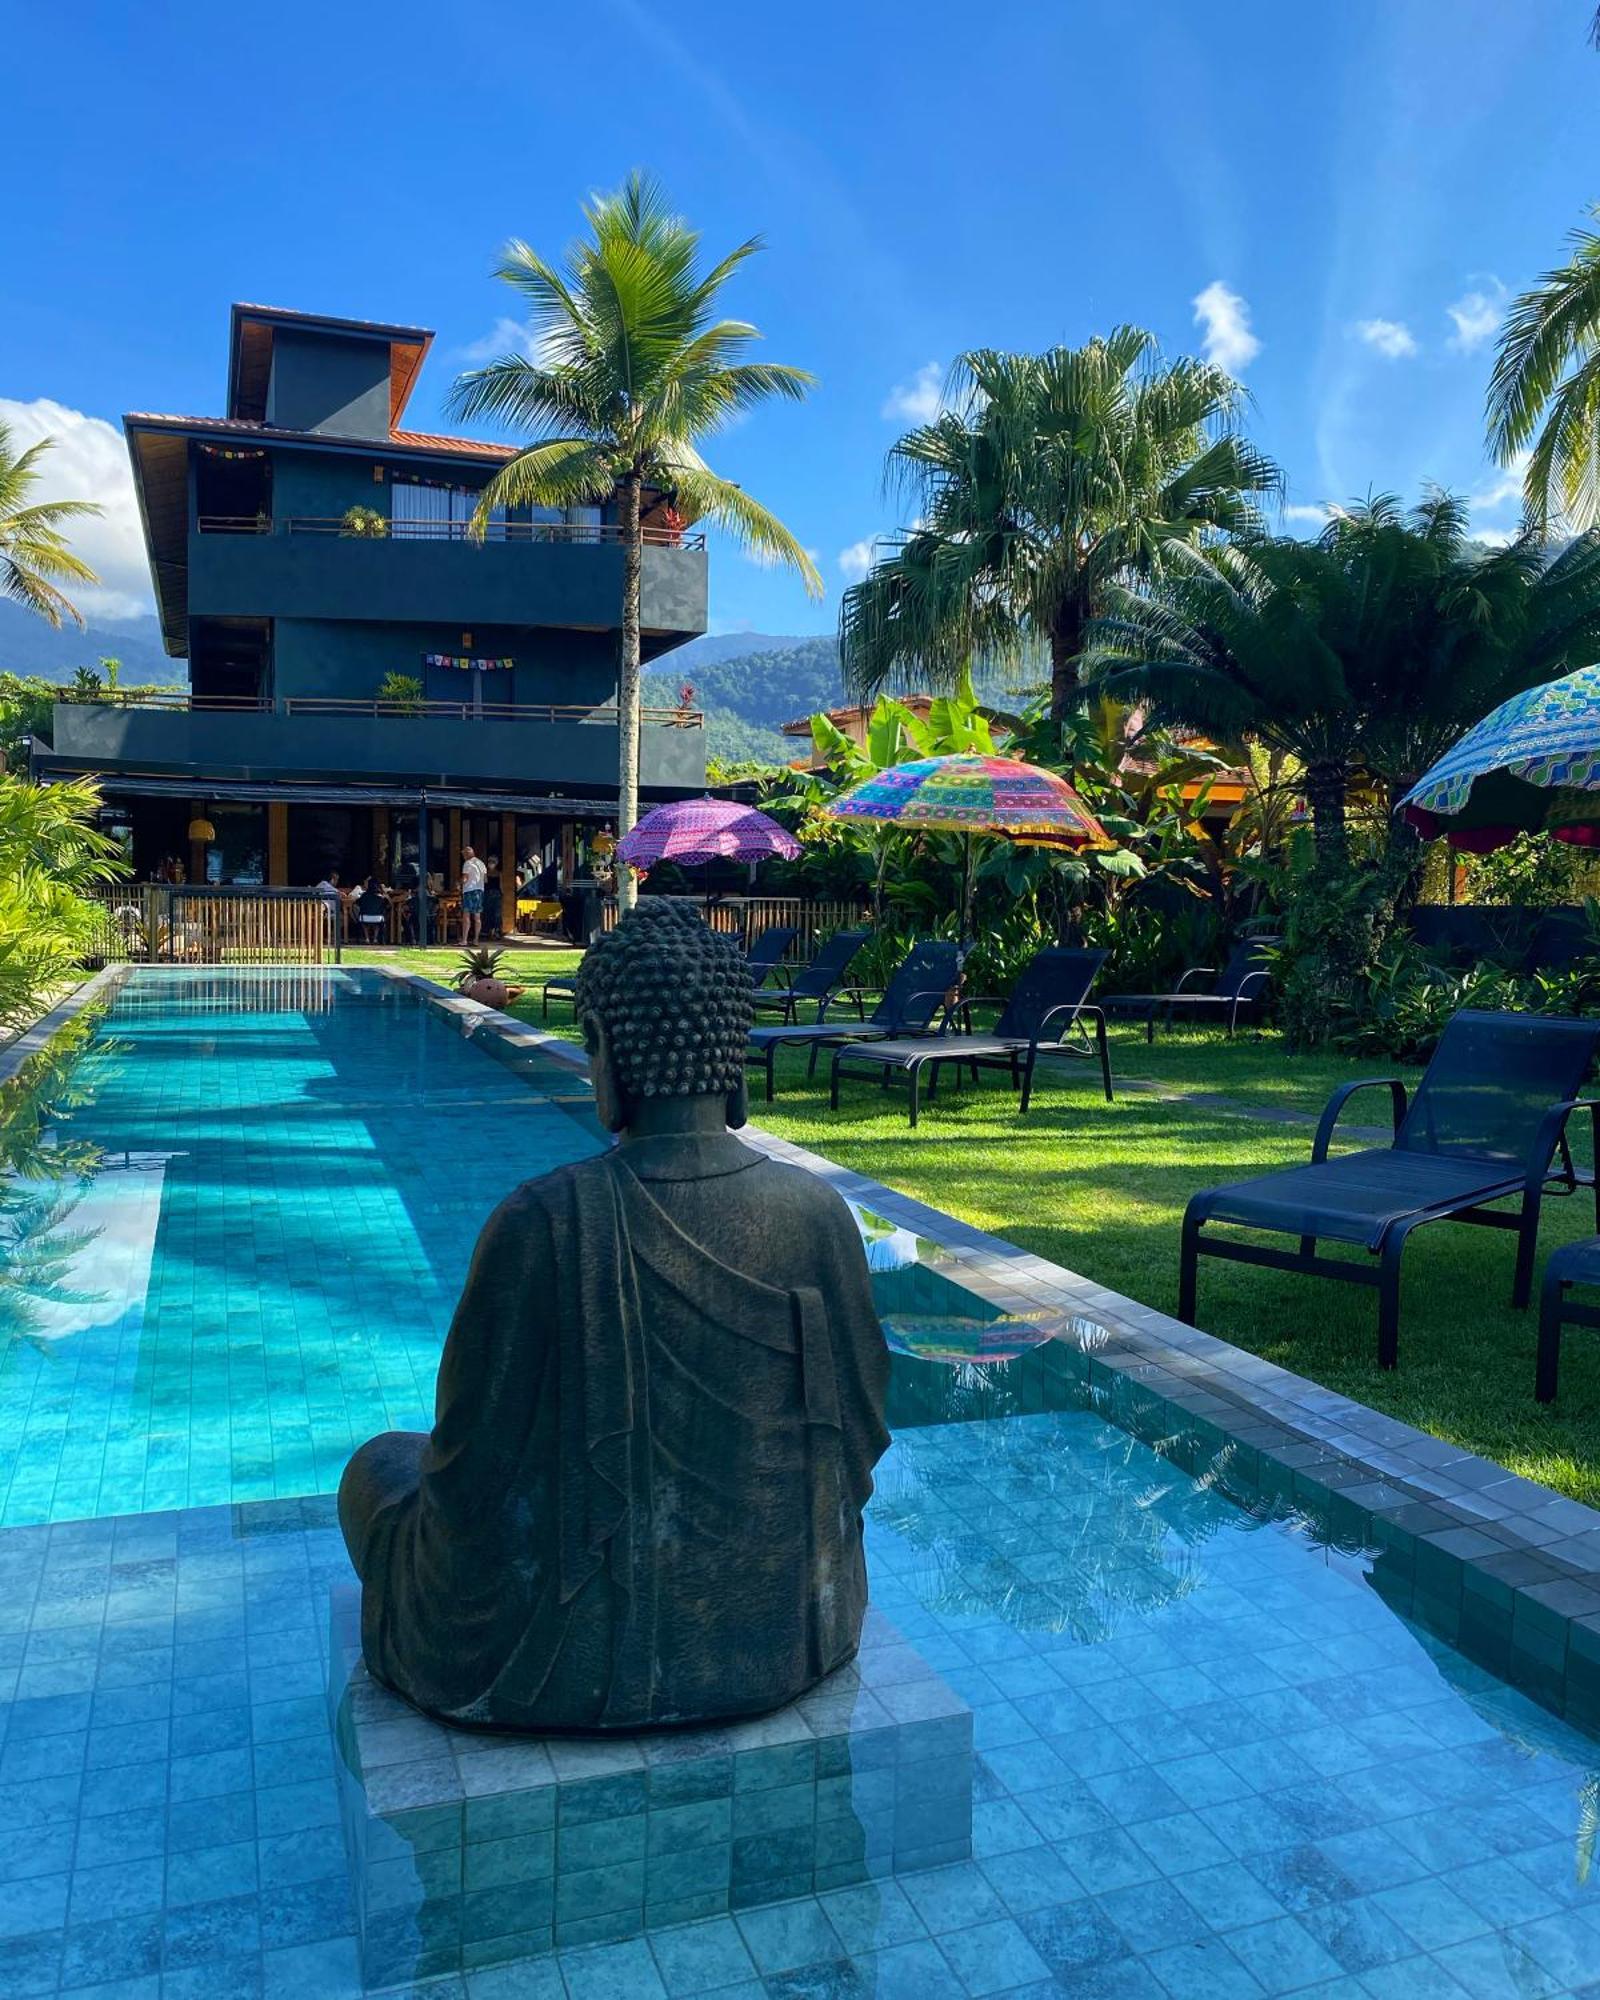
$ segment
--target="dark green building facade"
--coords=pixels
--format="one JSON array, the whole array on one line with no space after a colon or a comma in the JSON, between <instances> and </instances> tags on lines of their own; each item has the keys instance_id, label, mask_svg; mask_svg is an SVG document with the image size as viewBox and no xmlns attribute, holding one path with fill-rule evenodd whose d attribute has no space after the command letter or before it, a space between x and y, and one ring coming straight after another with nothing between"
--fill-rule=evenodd
<instances>
[{"instance_id":1,"label":"dark green building facade","mask_svg":"<svg viewBox=\"0 0 1600 2000\"><path fill-rule=\"evenodd\" d=\"M532 860L566 887L583 878L586 837L615 814L622 547L611 507L513 511L472 532L479 496L510 448L404 429L404 411L432 337L427 330L236 305L232 313L226 417L131 414L124 420L166 649L189 666L188 696L141 704L63 702L33 760L39 776L97 774L142 876L174 860L214 881L315 882L327 868L386 876L427 847L427 870L451 887L465 841L502 864ZM647 663L706 628L705 545L654 495L646 519L641 612ZM688 706L646 713L640 778L646 801L702 788L705 732ZM188 840L196 819L216 829L212 842Z\"/></svg>"}]
</instances>

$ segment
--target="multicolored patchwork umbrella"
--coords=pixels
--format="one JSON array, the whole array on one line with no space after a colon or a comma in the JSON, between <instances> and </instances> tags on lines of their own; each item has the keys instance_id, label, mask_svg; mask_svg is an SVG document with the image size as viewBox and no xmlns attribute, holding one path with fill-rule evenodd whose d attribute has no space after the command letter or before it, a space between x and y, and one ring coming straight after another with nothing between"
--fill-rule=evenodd
<instances>
[{"instance_id":1,"label":"multicolored patchwork umbrella","mask_svg":"<svg viewBox=\"0 0 1600 2000\"><path fill-rule=\"evenodd\" d=\"M1452 847L1469 852L1488 852L1510 841L1518 832L1546 830L1577 846L1600 846L1600 666L1589 666L1507 700L1476 726L1420 779L1400 803L1404 817L1427 840L1447 833Z\"/></svg>"},{"instance_id":2,"label":"multicolored patchwork umbrella","mask_svg":"<svg viewBox=\"0 0 1600 2000\"><path fill-rule=\"evenodd\" d=\"M970 934L974 879L973 840L979 837L1006 838L1017 844L1059 848L1112 848L1116 844L1066 780L1046 768L991 754L957 753L909 761L880 771L849 790L825 808L831 816L897 826L907 831L952 832L966 836L960 909L962 937Z\"/></svg>"},{"instance_id":3,"label":"multicolored patchwork umbrella","mask_svg":"<svg viewBox=\"0 0 1600 2000\"><path fill-rule=\"evenodd\" d=\"M923 1360L950 1362L1004 1363L1041 1344L1060 1331L1060 1316L1043 1313L1004 1315L988 1321L966 1316L883 1316L881 1323L890 1351Z\"/></svg>"},{"instance_id":4,"label":"multicolored patchwork umbrella","mask_svg":"<svg viewBox=\"0 0 1600 2000\"><path fill-rule=\"evenodd\" d=\"M665 859L691 866L720 858L751 863L772 856L793 860L800 852L799 843L779 823L749 805L708 797L667 802L647 814L616 845L617 858L636 869L645 869Z\"/></svg>"},{"instance_id":5,"label":"multicolored patchwork umbrella","mask_svg":"<svg viewBox=\"0 0 1600 2000\"><path fill-rule=\"evenodd\" d=\"M832 816L879 821L912 830L943 831L1004 837L1023 844L1109 848L1116 845L1066 780L1042 767L995 755L962 753L910 761L881 771L852 788L827 808Z\"/></svg>"}]
</instances>

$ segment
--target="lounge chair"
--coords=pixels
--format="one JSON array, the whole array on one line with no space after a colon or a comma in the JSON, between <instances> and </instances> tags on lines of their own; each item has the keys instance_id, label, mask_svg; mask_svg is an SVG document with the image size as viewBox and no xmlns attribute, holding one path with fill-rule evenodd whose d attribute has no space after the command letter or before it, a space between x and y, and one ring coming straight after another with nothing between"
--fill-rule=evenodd
<instances>
[{"instance_id":1,"label":"lounge chair","mask_svg":"<svg viewBox=\"0 0 1600 2000\"><path fill-rule=\"evenodd\" d=\"M1566 1294L1570 1285L1600 1286L1600 1236L1592 1236L1556 1249L1547 1262L1542 1288L1536 1378L1536 1399L1545 1404L1556 1398L1562 1328L1570 1323L1600 1329L1600 1308L1568 1301ZM1600 1107L1595 1107L1596 1155L1600 1159ZM1600 1184L1596 1184L1596 1225L1600 1229Z\"/></svg>"},{"instance_id":2,"label":"lounge chair","mask_svg":"<svg viewBox=\"0 0 1600 2000\"><path fill-rule=\"evenodd\" d=\"M1518 1231L1512 1304L1528 1304L1542 1195L1553 1182L1572 1193L1580 1183L1564 1131L1600 1042L1600 1020L1467 1010L1451 1019L1408 1108L1405 1086L1398 1078L1365 1079L1341 1086L1328 1101L1313 1142L1311 1164L1200 1192L1189 1201L1181 1232L1179 1318L1194 1324L1197 1259L1202 1255L1373 1286L1379 1291L1379 1362L1387 1369L1397 1362L1400 1259L1409 1234L1422 1224L1447 1219ZM1385 1086L1391 1093L1394 1137L1390 1145L1328 1158L1328 1149L1340 1111L1356 1091ZM1296 1252L1201 1233L1218 1222L1300 1238ZM1318 1238L1358 1245L1376 1264L1316 1256ZM1485 1208L1484 1204L1521 1196L1515 1212Z\"/></svg>"},{"instance_id":3,"label":"lounge chair","mask_svg":"<svg viewBox=\"0 0 1600 2000\"><path fill-rule=\"evenodd\" d=\"M827 1003L838 991L850 967L872 935L870 928L837 931L819 946L811 960L792 975L786 990L759 990L755 996L756 1009L776 1009L785 1021L795 1022L797 1004L803 1000ZM857 1002L858 1013L864 1020L864 1006L858 989L852 989Z\"/></svg>"},{"instance_id":4,"label":"lounge chair","mask_svg":"<svg viewBox=\"0 0 1600 2000\"><path fill-rule=\"evenodd\" d=\"M930 1103L936 1094L939 1071L946 1064L969 1067L975 1082L980 1068L999 1068L1009 1073L1013 1087L1021 1089L1020 1110L1025 1114L1030 1103L1036 1065L1041 1056L1098 1059L1107 1102L1114 1098L1104 1012L1085 1003L1107 956L1107 951L1052 948L1039 951L1022 973L991 1034L953 1033L920 1039L891 1039L838 1047L832 1061L830 1103L838 1109L840 1076L849 1069L879 1070L882 1082L901 1074L909 1084L910 1126L918 1124L921 1077L927 1071Z\"/></svg>"},{"instance_id":5,"label":"lounge chair","mask_svg":"<svg viewBox=\"0 0 1600 2000\"><path fill-rule=\"evenodd\" d=\"M769 927L754 938L746 956L758 992L772 971L781 969L784 956L797 933L793 927ZM548 1022L551 996L567 1000L576 1009L576 974L568 974L546 979L541 994L541 1018Z\"/></svg>"},{"instance_id":6,"label":"lounge chair","mask_svg":"<svg viewBox=\"0 0 1600 2000\"><path fill-rule=\"evenodd\" d=\"M1260 936L1241 943L1234 948L1220 974L1213 967L1194 967L1185 972L1174 989L1166 993L1126 993L1109 996L1102 1002L1108 1014L1132 1013L1145 1019L1147 1043L1153 1043L1158 1014L1170 1028L1175 1017L1183 1016L1193 1020L1223 1020L1229 1037L1233 1037L1241 1009L1260 1010L1271 980L1270 951L1280 940ZM1189 986L1192 979L1215 978L1215 985L1208 989Z\"/></svg>"},{"instance_id":7,"label":"lounge chair","mask_svg":"<svg viewBox=\"0 0 1600 2000\"><path fill-rule=\"evenodd\" d=\"M794 927L773 926L762 931L753 938L746 953L746 961L750 969L754 986L758 991L770 975L782 968L785 955L798 933Z\"/></svg>"},{"instance_id":8,"label":"lounge chair","mask_svg":"<svg viewBox=\"0 0 1600 2000\"><path fill-rule=\"evenodd\" d=\"M956 944L941 940L921 940L913 945L868 1017L842 1025L827 1018L833 1006L854 1003L861 1014L868 989L839 989L820 1006L817 1022L753 1026L748 1037L746 1064L765 1068L766 1102L774 1096L774 1064L777 1050L785 1045L810 1048L809 1075L814 1075L818 1051L848 1041L878 1040L926 1034L949 1001L959 981L963 952Z\"/></svg>"}]
</instances>

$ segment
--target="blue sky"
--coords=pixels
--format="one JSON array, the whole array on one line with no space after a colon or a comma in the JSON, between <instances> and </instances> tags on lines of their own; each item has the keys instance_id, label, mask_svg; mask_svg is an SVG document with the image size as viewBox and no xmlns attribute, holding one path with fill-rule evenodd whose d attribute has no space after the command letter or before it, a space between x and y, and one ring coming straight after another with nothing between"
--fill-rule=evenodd
<instances>
[{"instance_id":1,"label":"blue sky","mask_svg":"<svg viewBox=\"0 0 1600 2000\"><path fill-rule=\"evenodd\" d=\"M575 232L582 196L648 166L716 251L759 231L769 246L736 280L729 306L764 329L770 354L819 376L808 405L758 415L716 443L713 462L772 506L814 552L830 588L823 604L725 548L712 561L716 629L831 630L841 588L894 516L880 489L884 448L934 402L946 366L962 348L1075 342L1125 319L1151 327L1169 352L1210 348L1250 390L1252 433L1286 468L1291 529L1309 529L1323 503L1434 480L1476 497L1475 523L1503 534L1516 519L1513 485L1484 461L1482 409L1499 301L1550 265L1600 187L1593 146L1600 57L1586 46L1586 0L1350 0L1336 8L1241 0L1205 10L1182 0L809 5L492 4L344 6L285 0L277 8L76 6L15 9L8 23L10 157L27 171L7 212L0 284L0 410L23 434L58 433L57 487L106 498L109 517L84 537L106 580L96 608L124 614L149 605L115 422L125 410L221 411L228 302L238 299L428 324L439 336L408 422L443 426L450 377L492 335L509 302L486 273L509 235L557 252Z\"/></svg>"}]
</instances>

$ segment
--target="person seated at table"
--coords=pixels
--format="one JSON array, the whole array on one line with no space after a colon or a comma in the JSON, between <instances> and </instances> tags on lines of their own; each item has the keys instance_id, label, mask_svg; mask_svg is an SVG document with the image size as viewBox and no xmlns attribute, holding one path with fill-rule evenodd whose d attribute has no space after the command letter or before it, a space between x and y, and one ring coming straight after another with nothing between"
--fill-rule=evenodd
<instances>
[{"instance_id":1,"label":"person seated at table","mask_svg":"<svg viewBox=\"0 0 1600 2000\"><path fill-rule=\"evenodd\" d=\"M751 974L735 941L712 935L691 909L660 901L637 907L590 947L578 975L578 1001L600 1118L621 1144L521 1185L484 1225L441 1357L433 1433L388 1432L363 1443L348 1463L338 1493L338 1518L362 1587L362 1646L371 1675L427 1712L473 1728L621 1730L763 1713L792 1700L855 1655L868 1596L861 1521L889 1435L883 1417L890 1365L859 1232L843 1199L822 1177L745 1146L745 1041L752 1016Z\"/></svg>"},{"instance_id":2,"label":"person seated at table","mask_svg":"<svg viewBox=\"0 0 1600 2000\"><path fill-rule=\"evenodd\" d=\"M421 874L416 860L408 857L401 861L395 872L393 890L397 899L402 939L406 942L416 942L417 891L421 880Z\"/></svg>"},{"instance_id":3,"label":"person seated at table","mask_svg":"<svg viewBox=\"0 0 1600 2000\"><path fill-rule=\"evenodd\" d=\"M387 893L376 875L370 875L356 900L356 911L365 943L370 945L380 942L388 920L389 908Z\"/></svg>"}]
</instances>

